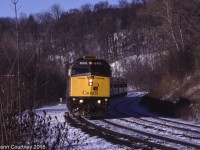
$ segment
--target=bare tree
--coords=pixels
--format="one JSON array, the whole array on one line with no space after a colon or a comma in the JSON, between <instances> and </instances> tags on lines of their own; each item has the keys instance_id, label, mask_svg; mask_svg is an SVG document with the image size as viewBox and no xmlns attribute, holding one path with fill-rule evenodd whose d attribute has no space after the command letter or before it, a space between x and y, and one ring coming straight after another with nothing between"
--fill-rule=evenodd
<instances>
[{"instance_id":1,"label":"bare tree","mask_svg":"<svg viewBox=\"0 0 200 150\"><path fill-rule=\"evenodd\" d=\"M100 1L100 2L94 5L93 11L96 12L102 10L108 9L109 7L109 3L106 1Z\"/></svg>"},{"instance_id":2,"label":"bare tree","mask_svg":"<svg viewBox=\"0 0 200 150\"><path fill-rule=\"evenodd\" d=\"M16 27L15 25L16 32L15 30L16 34L17 48L17 85L18 101L18 106L20 118L20 125L22 122L22 110L21 95L21 88L20 83L21 85L20 81L21 83L20 78L20 55L19 40L19 36L18 21L18 11L17 4L19 0L11 0L14 5L15 21ZM20 126L20 137L22 132L21 131L22 130L21 128L21 124Z\"/></svg>"},{"instance_id":3,"label":"bare tree","mask_svg":"<svg viewBox=\"0 0 200 150\"><path fill-rule=\"evenodd\" d=\"M119 0L119 7L121 8L125 8L129 7L129 2L128 4L127 0Z\"/></svg>"},{"instance_id":4,"label":"bare tree","mask_svg":"<svg viewBox=\"0 0 200 150\"><path fill-rule=\"evenodd\" d=\"M51 7L51 12L53 16L53 18L57 20L60 19L61 15L62 15L63 11L60 6L59 4L53 4Z\"/></svg>"},{"instance_id":5,"label":"bare tree","mask_svg":"<svg viewBox=\"0 0 200 150\"><path fill-rule=\"evenodd\" d=\"M87 3L81 6L82 13L83 12L91 12L92 10L92 5L88 3Z\"/></svg>"}]
</instances>

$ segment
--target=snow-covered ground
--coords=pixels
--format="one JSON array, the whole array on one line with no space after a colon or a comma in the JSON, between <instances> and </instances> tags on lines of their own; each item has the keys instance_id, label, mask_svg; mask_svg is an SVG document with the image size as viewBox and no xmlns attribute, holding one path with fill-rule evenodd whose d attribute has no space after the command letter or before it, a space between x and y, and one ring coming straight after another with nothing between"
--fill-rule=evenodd
<instances>
[{"instance_id":1,"label":"snow-covered ground","mask_svg":"<svg viewBox=\"0 0 200 150\"><path fill-rule=\"evenodd\" d=\"M120 107L120 111L127 112L125 113L133 114L133 117L128 118L126 119L122 119L125 117L121 117L113 119L107 119L108 121L115 122L124 126L141 130L141 132L143 131L158 135L166 136L167 138L185 140L190 141L190 139L184 138L184 135L188 133L180 128L183 128L187 129L187 124L186 126L178 123L183 123L196 126L196 128L200 128L200 125L194 122L188 122L181 120L160 115L149 112L146 108L141 107L139 103L140 99L147 92L129 92L126 97L118 98L111 100L111 108L117 106L115 107ZM119 145L115 145L105 140L95 136L91 136L80 130L82 129L75 128L67 124L67 130L62 130L65 135L67 131L67 140L61 145L57 147L60 149L64 149L68 148L69 144L71 144L71 149L73 147L77 149L99 149L97 150L106 149L132 149L124 146L123 147ZM50 115L52 119L51 122L51 127L55 126L59 123L64 124L65 120L64 115L68 110L65 104L59 104L55 106L45 107L35 110L36 114L42 115L44 110L47 114L47 116ZM152 117L135 117L134 118L134 113L131 113L131 109L137 112L148 115ZM125 108L124 106L120 105L124 100L128 100L124 103L130 104ZM190 133L189 136L199 137L198 135ZM173 126L177 126L179 124L180 129L173 128ZM183 137L176 136L175 132ZM194 142L199 143L199 140L194 140ZM109 112L111 116L114 112ZM158 126L156 128L154 124L158 124ZM170 125L166 128L165 125ZM78 142L71 142L73 141L77 141L78 138ZM123 131L121 128L119 132ZM101 120L99 124L102 124ZM115 126L115 132L117 129ZM140 135L135 135L138 136Z\"/></svg>"},{"instance_id":2,"label":"snow-covered ground","mask_svg":"<svg viewBox=\"0 0 200 150\"><path fill-rule=\"evenodd\" d=\"M79 129L73 127L67 124L67 131L62 131L64 132L68 132L68 142L66 139L66 142L59 147L57 148L62 149L73 149L72 146L73 147L76 149L94 150L92 149L100 150L119 150L130 149L127 147L122 147L119 145L114 145L111 143L103 139L96 137L92 136L92 137L87 134L86 134ZM66 104L59 104L55 106L44 107L39 109L37 109L35 110L36 114L43 115L43 111L47 112L47 116L51 116L52 120L51 119L51 124L52 128L58 124L57 120L61 123L64 124L65 120L64 116L65 112L68 112L68 107L67 109ZM67 147L69 146L67 145L72 144L71 147ZM73 141L77 141L78 139L78 143L76 142L73 143ZM55 118L56 115L57 119Z\"/></svg>"}]
</instances>

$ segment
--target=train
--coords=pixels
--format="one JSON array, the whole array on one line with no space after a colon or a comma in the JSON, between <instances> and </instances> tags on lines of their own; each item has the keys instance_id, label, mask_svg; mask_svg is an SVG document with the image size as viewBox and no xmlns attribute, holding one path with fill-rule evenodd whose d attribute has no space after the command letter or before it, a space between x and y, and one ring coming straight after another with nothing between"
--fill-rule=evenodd
<instances>
[{"instance_id":1,"label":"train","mask_svg":"<svg viewBox=\"0 0 200 150\"><path fill-rule=\"evenodd\" d=\"M112 96L125 95L127 94L127 84L125 80L126 79L113 77L110 75L112 74L110 65L106 61L102 59L98 59L94 56L84 56L75 60L69 67L68 71L67 90L67 106L71 115L76 116L80 116L104 118L108 112L110 99Z\"/></svg>"}]
</instances>

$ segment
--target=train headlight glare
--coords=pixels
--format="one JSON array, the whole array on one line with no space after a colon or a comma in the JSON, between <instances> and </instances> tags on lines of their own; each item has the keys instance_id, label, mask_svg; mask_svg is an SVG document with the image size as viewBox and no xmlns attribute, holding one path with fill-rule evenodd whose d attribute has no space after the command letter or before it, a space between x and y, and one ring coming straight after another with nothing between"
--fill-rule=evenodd
<instances>
[{"instance_id":1,"label":"train headlight glare","mask_svg":"<svg viewBox=\"0 0 200 150\"><path fill-rule=\"evenodd\" d=\"M77 99L74 98L71 100L75 101Z\"/></svg>"},{"instance_id":2,"label":"train headlight glare","mask_svg":"<svg viewBox=\"0 0 200 150\"><path fill-rule=\"evenodd\" d=\"M105 100L106 101L108 101L107 97Z\"/></svg>"},{"instance_id":3,"label":"train headlight glare","mask_svg":"<svg viewBox=\"0 0 200 150\"><path fill-rule=\"evenodd\" d=\"M89 79L88 82L89 80L89 86L92 86L93 84L93 79Z\"/></svg>"},{"instance_id":4,"label":"train headlight glare","mask_svg":"<svg viewBox=\"0 0 200 150\"><path fill-rule=\"evenodd\" d=\"M100 104L101 102L101 100L98 100L97 103Z\"/></svg>"},{"instance_id":5,"label":"train headlight glare","mask_svg":"<svg viewBox=\"0 0 200 150\"><path fill-rule=\"evenodd\" d=\"M84 102L82 98L81 100L80 98L79 103L83 103Z\"/></svg>"}]
</instances>

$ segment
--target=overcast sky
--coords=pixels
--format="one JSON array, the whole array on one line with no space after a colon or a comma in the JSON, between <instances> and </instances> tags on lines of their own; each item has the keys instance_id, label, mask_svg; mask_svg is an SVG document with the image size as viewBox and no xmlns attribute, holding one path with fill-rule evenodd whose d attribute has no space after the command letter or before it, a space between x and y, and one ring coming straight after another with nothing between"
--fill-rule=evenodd
<instances>
[{"instance_id":1,"label":"overcast sky","mask_svg":"<svg viewBox=\"0 0 200 150\"><path fill-rule=\"evenodd\" d=\"M50 7L51 6L56 3L56 4L60 4L61 8L65 11L66 11L73 8L81 8L79 7L86 3L95 4L101 1L106 1L104 0L18 0L18 5L17 5L19 9L17 14L24 13L28 15L37 13L45 11L49 11ZM14 17L13 5L12 0L0 0L0 17ZM109 4L115 5L115 4L117 5L119 0L107 0ZM132 0L126 0L129 2Z\"/></svg>"}]
</instances>

